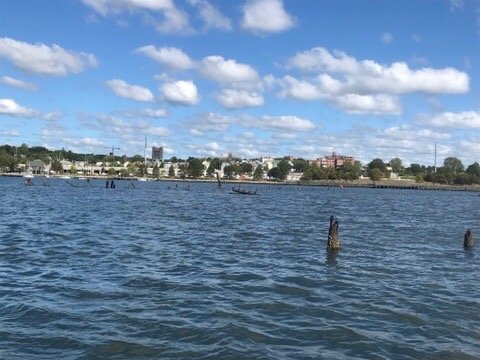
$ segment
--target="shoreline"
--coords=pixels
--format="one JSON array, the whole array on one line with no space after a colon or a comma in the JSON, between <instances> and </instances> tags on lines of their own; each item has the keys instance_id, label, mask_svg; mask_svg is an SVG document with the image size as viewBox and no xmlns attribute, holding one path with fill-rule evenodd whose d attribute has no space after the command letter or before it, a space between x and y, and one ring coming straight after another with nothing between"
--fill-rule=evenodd
<instances>
[{"instance_id":1,"label":"shoreline","mask_svg":"<svg viewBox=\"0 0 480 360\"><path fill-rule=\"evenodd\" d=\"M455 185L427 183L429 182L418 183L407 180L384 180L376 182L369 180L355 180L351 181L343 180L333 180L301 181L287 181L259 180L261 181L249 180L222 179L220 183L225 184L269 185L278 186L286 185L295 186L308 186L325 187L348 188L396 189L405 190L421 190L444 191L461 191L480 192L480 185ZM197 179L187 178L183 179L175 178L146 178L148 182L161 181L171 182L210 183L218 183L217 179L213 178L209 179ZM122 177L100 176L70 176L70 180L88 179L95 180L112 180L141 181L145 178L139 177ZM23 177L23 174L15 173L0 173L0 177ZM48 178L55 179L62 179L62 175L50 175ZM45 175L33 175L37 178L47 178Z\"/></svg>"}]
</instances>

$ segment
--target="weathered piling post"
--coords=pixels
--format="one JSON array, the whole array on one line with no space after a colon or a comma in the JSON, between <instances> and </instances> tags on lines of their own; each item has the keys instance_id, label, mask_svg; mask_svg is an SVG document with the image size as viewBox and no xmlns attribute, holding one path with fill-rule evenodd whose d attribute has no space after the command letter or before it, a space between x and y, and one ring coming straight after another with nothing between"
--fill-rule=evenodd
<instances>
[{"instance_id":1,"label":"weathered piling post","mask_svg":"<svg viewBox=\"0 0 480 360\"><path fill-rule=\"evenodd\" d=\"M219 173L217 170L216 175L217 179L218 187L221 187L221 183Z\"/></svg>"},{"instance_id":2,"label":"weathered piling post","mask_svg":"<svg viewBox=\"0 0 480 360\"><path fill-rule=\"evenodd\" d=\"M337 219L336 221L333 215L330 218L330 225L328 235L327 246L327 250L337 250L340 248L339 233L338 235L339 224Z\"/></svg>"},{"instance_id":3,"label":"weathered piling post","mask_svg":"<svg viewBox=\"0 0 480 360\"><path fill-rule=\"evenodd\" d=\"M474 244L473 237L473 235L471 230L469 227L466 232L464 236L464 248L467 249L472 248Z\"/></svg>"}]
</instances>

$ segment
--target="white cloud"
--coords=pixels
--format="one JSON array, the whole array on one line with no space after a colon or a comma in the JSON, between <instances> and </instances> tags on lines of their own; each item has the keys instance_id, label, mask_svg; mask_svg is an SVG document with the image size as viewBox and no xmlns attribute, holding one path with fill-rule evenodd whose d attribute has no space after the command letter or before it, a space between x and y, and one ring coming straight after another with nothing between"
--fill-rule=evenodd
<instances>
[{"instance_id":1,"label":"white cloud","mask_svg":"<svg viewBox=\"0 0 480 360\"><path fill-rule=\"evenodd\" d=\"M95 67L98 63L96 57L92 54L70 51L64 49L57 45L48 46L41 43L31 44L5 37L0 39L0 58L4 58L12 62L15 67L27 72L36 74L54 76L63 76L72 73L79 73L88 67Z\"/></svg>"},{"instance_id":2,"label":"white cloud","mask_svg":"<svg viewBox=\"0 0 480 360\"><path fill-rule=\"evenodd\" d=\"M156 48L152 45L148 45L135 50L136 53L141 54L150 58L154 60L164 66L172 70L185 70L193 68L195 64L193 60L186 54L182 50L172 47L166 47Z\"/></svg>"},{"instance_id":3,"label":"white cloud","mask_svg":"<svg viewBox=\"0 0 480 360\"><path fill-rule=\"evenodd\" d=\"M337 97L332 100L339 108L349 113L358 114L376 114L374 115L386 114L397 115L401 113L401 108L396 97L387 95L368 95L349 94Z\"/></svg>"},{"instance_id":4,"label":"white cloud","mask_svg":"<svg viewBox=\"0 0 480 360\"><path fill-rule=\"evenodd\" d=\"M168 112L164 109L159 109L145 108L147 109L143 109L124 111L120 112L120 114L128 117L153 118L163 118L168 116Z\"/></svg>"},{"instance_id":5,"label":"white cloud","mask_svg":"<svg viewBox=\"0 0 480 360\"><path fill-rule=\"evenodd\" d=\"M95 11L103 16L107 16L111 14L118 14L126 11L129 12L141 11L148 12L159 13L164 17L160 22L155 18L144 14L159 32L164 33L182 32L183 33L191 31L188 19L188 16L177 8L172 0L82 0L84 4L94 9Z\"/></svg>"},{"instance_id":6,"label":"white cloud","mask_svg":"<svg viewBox=\"0 0 480 360\"><path fill-rule=\"evenodd\" d=\"M203 113L191 119L190 120L190 126L198 132L201 133L205 133L205 131L224 131L228 130L230 126L235 125L247 128L254 128L263 130L280 131L296 131L305 132L314 129L315 125L311 121L295 116L270 116L266 115L257 117L249 116L225 116L220 114L210 113Z\"/></svg>"},{"instance_id":7,"label":"white cloud","mask_svg":"<svg viewBox=\"0 0 480 360\"><path fill-rule=\"evenodd\" d=\"M45 114L44 114L42 118L47 121L55 121L59 120L62 116L63 115L59 112L50 112Z\"/></svg>"},{"instance_id":8,"label":"white cloud","mask_svg":"<svg viewBox=\"0 0 480 360\"><path fill-rule=\"evenodd\" d=\"M393 37L390 33L386 32L380 36L380 38L381 42L388 45L389 43L390 45L393 41Z\"/></svg>"},{"instance_id":9,"label":"white cloud","mask_svg":"<svg viewBox=\"0 0 480 360\"><path fill-rule=\"evenodd\" d=\"M17 103L12 99L0 99L0 115L4 115L18 117L31 118L37 115L37 112L31 109L22 106Z\"/></svg>"},{"instance_id":10,"label":"white cloud","mask_svg":"<svg viewBox=\"0 0 480 360\"><path fill-rule=\"evenodd\" d=\"M198 103L199 99L197 88L192 80L187 81L181 80L179 81L171 82L163 84L160 88L164 98L168 103L179 105L194 105Z\"/></svg>"},{"instance_id":11,"label":"white cloud","mask_svg":"<svg viewBox=\"0 0 480 360\"><path fill-rule=\"evenodd\" d=\"M39 89L38 88L35 84L27 82L7 76L4 76L0 78L0 83L10 86L27 90L33 91L37 91Z\"/></svg>"},{"instance_id":12,"label":"white cloud","mask_svg":"<svg viewBox=\"0 0 480 360\"><path fill-rule=\"evenodd\" d=\"M161 127L151 127L147 129L146 134L151 136L162 137L167 136L171 133L170 132L167 128Z\"/></svg>"},{"instance_id":13,"label":"white cloud","mask_svg":"<svg viewBox=\"0 0 480 360\"><path fill-rule=\"evenodd\" d=\"M206 0L189 0L189 2L192 6L196 6L198 8L200 17L204 22L207 30L213 28L227 31L232 29L231 20L225 16L217 9Z\"/></svg>"},{"instance_id":14,"label":"white cloud","mask_svg":"<svg viewBox=\"0 0 480 360\"><path fill-rule=\"evenodd\" d=\"M224 89L216 95L217 101L224 107L228 109L235 109L249 107L255 107L262 106L264 101L263 96L256 92L251 92L243 90L229 89Z\"/></svg>"},{"instance_id":15,"label":"white cloud","mask_svg":"<svg viewBox=\"0 0 480 360\"><path fill-rule=\"evenodd\" d=\"M235 86L249 86L247 87L258 86L259 76L255 69L249 65L238 63L234 60L226 60L221 56L212 55L204 58L199 65L199 72L206 78L225 85L235 84Z\"/></svg>"},{"instance_id":16,"label":"white cloud","mask_svg":"<svg viewBox=\"0 0 480 360\"><path fill-rule=\"evenodd\" d=\"M286 31L294 26L294 19L284 10L283 0L248 0L243 8L243 16L241 22L241 28L252 33L276 33Z\"/></svg>"},{"instance_id":17,"label":"white cloud","mask_svg":"<svg viewBox=\"0 0 480 360\"><path fill-rule=\"evenodd\" d=\"M136 101L146 102L150 102L154 100L154 96L149 89L141 86L135 85L131 85L120 79L107 80L106 83L107 87L115 94L120 97Z\"/></svg>"},{"instance_id":18,"label":"white cloud","mask_svg":"<svg viewBox=\"0 0 480 360\"><path fill-rule=\"evenodd\" d=\"M424 68L417 70L410 69L406 63L397 62L387 66L381 65L371 60L358 61L343 52L335 51L331 53L323 48L315 48L299 53L288 60L287 68L295 68L307 72L315 72L338 73L345 76L342 82L346 92L371 93L384 93L397 94L413 92L436 93L464 93L469 91L469 78L467 74L452 68L437 69L429 68Z\"/></svg>"},{"instance_id":19,"label":"white cloud","mask_svg":"<svg viewBox=\"0 0 480 360\"><path fill-rule=\"evenodd\" d=\"M476 129L480 128L480 113L473 111L466 111L457 113L451 112L446 112L433 116L424 115L420 117L420 123L437 127L451 128L466 129Z\"/></svg>"},{"instance_id":20,"label":"white cloud","mask_svg":"<svg viewBox=\"0 0 480 360\"><path fill-rule=\"evenodd\" d=\"M20 133L16 130L7 130L3 131L0 131L0 136L7 137L19 137L20 135Z\"/></svg>"},{"instance_id":21,"label":"white cloud","mask_svg":"<svg viewBox=\"0 0 480 360\"><path fill-rule=\"evenodd\" d=\"M274 129L278 130L299 131L307 131L311 130L315 128L314 124L308 120L294 116L269 116L265 115L257 118L245 118L241 123L247 127L251 127L263 129Z\"/></svg>"}]
</instances>

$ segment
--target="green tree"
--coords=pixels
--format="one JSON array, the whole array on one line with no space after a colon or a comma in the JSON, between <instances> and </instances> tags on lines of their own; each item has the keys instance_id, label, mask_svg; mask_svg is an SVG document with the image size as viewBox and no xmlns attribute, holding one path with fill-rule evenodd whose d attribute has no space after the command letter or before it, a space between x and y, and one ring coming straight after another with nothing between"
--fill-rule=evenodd
<instances>
[{"instance_id":1,"label":"green tree","mask_svg":"<svg viewBox=\"0 0 480 360\"><path fill-rule=\"evenodd\" d=\"M228 165L224 167L224 174L226 178L232 179L241 172L240 166L236 164L231 164L233 165Z\"/></svg>"},{"instance_id":2,"label":"green tree","mask_svg":"<svg viewBox=\"0 0 480 360\"><path fill-rule=\"evenodd\" d=\"M63 173L63 167L60 161L58 160L54 160L51 162L50 169L50 170L56 173Z\"/></svg>"},{"instance_id":3,"label":"green tree","mask_svg":"<svg viewBox=\"0 0 480 360\"><path fill-rule=\"evenodd\" d=\"M155 166L153 168L153 174L152 172L153 177L158 179L160 175L160 171L158 166L156 163Z\"/></svg>"},{"instance_id":4,"label":"green tree","mask_svg":"<svg viewBox=\"0 0 480 360\"><path fill-rule=\"evenodd\" d=\"M341 167L338 171L339 178L345 180L355 180L359 178L360 176L360 172L358 168L355 164L351 163L347 163Z\"/></svg>"},{"instance_id":5,"label":"green tree","mask_svg":"<svg viewBox=\"0 0 480 360\"><path fill-rule=\"evenodd\" d=\"M452 174L458 174L464 171L464 166L461 161L461 160L455 157L448 157L444 159L444 167L448 170L452 172L454 173Z\"/></svg>"},{"instance_id":6,"label":"green tree","mask_svg":"<svg viewBox=\"0 0 480 360\"><path fill-rule=\"evenodd\" d=\"M218 158L214 158L212 159L211 159L210 163L207 169L207 174L210 176L212 176L216 171L221 169L222 161Z\"/></svg>"},{"instance_id":7,"label":"green tree","mask_svg":"<svg viewBox=\"0 0 480 360\"><path fill-rule=\"evenodd\" d=\"M396 157L397 158L392 158L389 163L391 168L392 168L392 172L399 174L403 172L404 168L402 162L402 161L400 158Z\"/></svg>"},{"instance_id":8,"label":"green tree","mask_svg":"<svg viewBox=\"0 0 480 360\"><path fill-rule=\"evenodd\" d=\"M421 165L414 163L413 162L410 166L410 172L415 176L424 172Z\"/></svg>"},{"instance_id":9,"label":"green tree","mask_svg":"<svg viewBox=\"0 0 480 360\"><path fill-rule=\"evenodd\" d=\"M169 169L168 176L171 178L175 177L175 172L173 164L171 165L170 165Z\"/></svg>"},{"instance_id":10,"label":"green tree","mask_svg":"<svg viewBox=\"0 0 480 360\"><path fill-rule=\"evenodd\" d=\"M280 175L276 178L280 180L285 180L290 171L292 167L289 161L285 159L283 159L278 163L277 167L279 172L278 175Z\"/></svg>"},{"instance_id":11,"label":"green tree","mask_svg":"<svg viewBox=\"0 0 480 360\"><path fill-rule=\"evenodd\" d=\"M264 175L264 170L262 166L260 165L258 165L254 172L253 177L254 180L262 180Z\"/></svg>"},{"instance_id":12,"label":"green tree","mask_svg":"<svg viewBox=\"0 0 480 360\"><path fill-rule=\"evenodd\" d=\"M75 174L77 173L77 169L76 169L75 165L72 164L70 167L69 172L71 174Z\"/></svg>"},{"instance_id":13,"label":"green tree","mask_svg":"<svg viewBox=\"0 0 480 360\"><path fill-rule=\"evenodd\" d=\"M253 169L253 165L249 163L245 162L244 162L240 164L240 172L243 174L248 174L252 173Z\"/></svg>"},{"instance_id":14,"label":"green tree","mask_svg":"<svg viewBox=\"0 0 480 360\"><path fill-rule=\"evenodd\" d=\"M480 166L478 162L475 162L467 167L466 172L467 174L475 176L480 177Z\"/></svg>"},{"instance_id":15,"label":"green tree","mask_svg":"<svg viewBox=\"0 0 480 360\"><path fill-rule=\"evenodd\" d=\"M267 176L270 178L273 178L277 180L281 180L281 178L280 171L278 167L273 167L267 172Z\"/></svg>"},{"instance_id":16,"label":"green tree","mask_svg":"<svg viewBox=\"0 0 480 360\"><path fill-rule=\"evenodd\" d=\"M309 165L308 161L300 158L298 159L293 160L293 167L294 171L298 173L302 173L306 171L308 169Z\"/></svg>"},{"instance_id":17,"label":"green tree","mask_svg":"<svg viewBox=\"0 0 480 360\"><path fill-rule=\"evenodd\" d=\"M373 168L369 170L369 176L372 181L377 181L381 180L381 179L384 175L384 173L378 168Z\"/></svg>"},{"instance_id":18,"label":"green tree","mask_svg":"<svg viewBox=\"0 0 480 360\"><path fill-rule=\"evenodd\" d=\"M109 176L113 176L117 175L116 170L112 167L110 167L107 172L107 173Z\"/></svg>"},{"instance_id":19,"label":"green tree","mask_svg":"<svg viewBox=\"0 0 480 360\"><path fill-rule=\"evenodd\" d=\"M377 159L373 159L367 166L367 167L369 174L371 170L377 168L375 169L379 169L382 173L382 174L386 174L387 173L386 166L382 159L376 158Z\"/></svg>"},{"instance_id":20,"label":"green tree","mask_svg":"<svg viewBox=\"0 0 480 360\"><path fill-rule=\"evenodd\" d=\"M203 176L203 172L205 168L201 160L197 158L192 158L188 160L188 165L187 172L188 170L188 175L194 178L194 179Z\"/></svg>"}]
</instances>

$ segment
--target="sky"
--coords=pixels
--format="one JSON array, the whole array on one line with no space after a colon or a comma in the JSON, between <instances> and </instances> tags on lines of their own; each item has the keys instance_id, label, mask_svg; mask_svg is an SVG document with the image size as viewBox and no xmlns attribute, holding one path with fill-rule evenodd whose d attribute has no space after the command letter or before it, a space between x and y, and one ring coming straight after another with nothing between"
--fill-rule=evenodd
<instances>
[{"instance_id":1,"label":"sky","mask_svg":"<svg viewBox=\"0 0 480 360\"><path fill-rule=\"evenodd\" d=\"M116 155L143 155L146 136L148 157L152 146L164 146L164 157L212 157L230 154L242 158L291 156L314 159L333 153L353 156L365 164L378 157L386 161L399 156L405 165L413 162L433 166L435 142L439 161L454 155L468 165L480 159L480 0L237 0L0 0L0 144L39 146L96 154L109 153L113 146Z\"/></svg>"}]
</instances>

